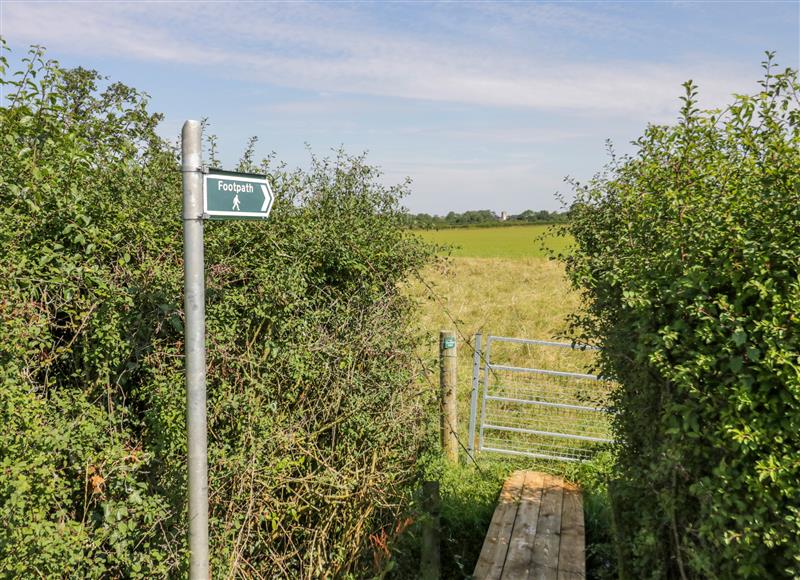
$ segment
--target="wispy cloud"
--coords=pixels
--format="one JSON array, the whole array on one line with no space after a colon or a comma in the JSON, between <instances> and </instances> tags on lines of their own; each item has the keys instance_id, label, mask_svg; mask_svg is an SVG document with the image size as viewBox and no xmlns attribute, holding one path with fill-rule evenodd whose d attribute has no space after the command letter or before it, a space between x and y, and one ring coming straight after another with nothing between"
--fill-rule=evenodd
<instances>
[{"instance_id":1,"label":"wispy cloud","mask_svg":"<svg viewBox=\"0 0 800 580\"><path fill-rule=\"evenodd\" d=\"M527 24L575 28L606 34L638 31L609 14L593 15L570 5L478 5L493 24L484 35L467 38L443 37L422 29L385 26L374 13L356 10L353 5L305 4L26 3L5 2L3 32L13 42L38 42L91 54L112 54L132 59L195 66L221 66L227 74L292 88L495 107L511 107L659 118L674 110L679 84L690 76L701 78L708 104L719 102L742 83L741 74L730 62L683 65L629 61L556 61L553 55L514 49ZM493 45L500 36L508 39L503 46ZM510 27L512 17L521 19Z\"/></svg>"}]
</instances>

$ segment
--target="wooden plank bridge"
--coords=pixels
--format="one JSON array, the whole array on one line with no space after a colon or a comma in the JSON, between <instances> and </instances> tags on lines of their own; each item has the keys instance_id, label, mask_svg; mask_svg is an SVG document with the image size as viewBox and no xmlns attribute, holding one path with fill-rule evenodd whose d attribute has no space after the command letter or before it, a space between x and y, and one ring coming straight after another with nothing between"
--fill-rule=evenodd
<instances>
[{"instance_id":1,"label":"wooden plank bridge","mask_svg":"<svg viewBox=\"0 0 800 580\"><path fill-rule=\"evenodd\" d=\"M540 472L528 471L517 471L508 478L504 485L474 572L474 580L523 580L527 579L556 580L585 580L585 539L582 495L577 486L567 483L561 478Z\"/></svg>"}]
</instances>

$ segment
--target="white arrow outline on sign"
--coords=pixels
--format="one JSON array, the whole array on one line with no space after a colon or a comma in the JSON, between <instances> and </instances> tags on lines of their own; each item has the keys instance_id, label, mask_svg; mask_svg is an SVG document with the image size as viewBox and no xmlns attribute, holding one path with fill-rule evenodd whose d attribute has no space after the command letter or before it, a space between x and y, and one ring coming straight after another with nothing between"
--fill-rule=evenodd
<instances>
[{"instance_id":1,"label":"white arrow outline on sign","mask_svg":"<svg viewBox=\"0 0 800 580\"><path fill-rule=\"evenodd\" d=\"M271 192L267 188L267 186L262 184L261 187L264 197L264 201L260 211L264 212L267 211L267 208L271 200Z\"/></svg>"}]
</instances>

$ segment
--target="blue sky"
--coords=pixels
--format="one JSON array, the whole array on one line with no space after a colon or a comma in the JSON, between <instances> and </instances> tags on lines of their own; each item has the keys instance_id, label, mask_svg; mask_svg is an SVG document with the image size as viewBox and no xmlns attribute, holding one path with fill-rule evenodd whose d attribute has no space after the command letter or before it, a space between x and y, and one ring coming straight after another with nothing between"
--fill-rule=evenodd
<instances>
[{"instance_id":1,"label":"blue sky","mask_svg":"<svg viewBox=\"0 0 800 580\"><path fill-rule=\"evenodd\" d=\"M800 61L800 2L637 2L599 3L450 2L319 3L307 2L30 2L0 0L0 32L18 57L31 43L42 44L65 66L87 66L151 94L152 108L167 115L161 130L168 138L177 135L184 119L208 117L218 140L223 164L235 164L251 134L259 137L258 156L273 152L292 167L308 165L307 142L318 155L342 144L352 154L367 150L369 161L382 167L388 184L412 177L412 193L404 202L414 212L442 213L472 209L517 212L527 209L559 209L555 192L570 193L562 180L567 174L585 181L606 161L604 142L609 138L623 152L649 122L670 123L677 115L682 82L691 78L700 86L701 104L711 107L728 103L730 94L756 91L764 50L776 50L780 65L797 68Z\"/></svg>"}]
</instances>

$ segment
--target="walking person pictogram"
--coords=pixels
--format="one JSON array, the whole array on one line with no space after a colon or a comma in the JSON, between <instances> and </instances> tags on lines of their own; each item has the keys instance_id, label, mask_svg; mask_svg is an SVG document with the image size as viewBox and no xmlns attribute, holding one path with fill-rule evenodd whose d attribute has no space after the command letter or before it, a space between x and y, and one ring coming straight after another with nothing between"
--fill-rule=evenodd
<instances>
[{"instance_id":1,"label":"walking person pictogram","mask_svg":"<svg viewBox=\"0 0 800 580\"><path fill-rule=\"evenodd\" d=\"M240 200L238 194L236 194L233 199L233 208L231 209L238 211L240 210Z\"/></svg>"}]
</instances>

